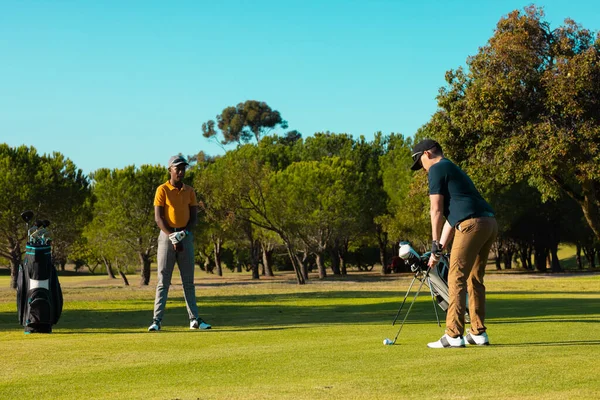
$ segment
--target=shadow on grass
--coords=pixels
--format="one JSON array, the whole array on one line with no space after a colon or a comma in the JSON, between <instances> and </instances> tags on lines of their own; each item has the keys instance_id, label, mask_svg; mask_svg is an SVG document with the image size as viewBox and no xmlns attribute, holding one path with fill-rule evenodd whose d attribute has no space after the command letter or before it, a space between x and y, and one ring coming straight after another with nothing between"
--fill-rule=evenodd
<instances>
[{"instance_id":1,"label":"shadow on grass","mask_svg":"<svg viewBox=\"0 0 600 400\"><path fill-rule=\"evenodd\" d=\"M542 347L549 346L553 346L551 347L557 346L561 347L566 346L596 346L600 345L600 340L592 340L588 341L567 341L545 342L534 342L526 343L504 344L491 344L495 347L521 347L542 346Z\"/></svg>"},{"instance_id":2,"label":"shadow on grass","mask_svg":"<svg viewBox=\"0 0 600 400\"><path fill-rule=\"evenodd\" d=\"M198 303L200 316L220 331L295 329L302 326L344 324L353 325L376 324L391 324L406 292L378 291L330 291L320 292L225 296L203 296L199 292ZM568 298L528 298L489 299L487 303L487 319L490 324L551 323L566 323L571 322L600 323L600 298ZM145 330L152 320L153 299L149 299L147 310L109 309L110 305L105 309L66 309L55 329L59 331L64 329L92 333L138 333ZM435 322L434 308L429 292L423 289L407 320L406 324ZM182 296L171 296L167 305L163 326L164 330L179 330L186 326L188 318L185 306L169 306L175 301L180 305L183 301ZM14 330L19 328L16 312L1 312L0 317L0 330ZM372 304L345 304L354 299L372 299ZM401 321L412 300L410 295L398 320ZM438 308L441 320L446 315ZM510 297L510 291L501 293Z\"/></svg>"}]
</instances>

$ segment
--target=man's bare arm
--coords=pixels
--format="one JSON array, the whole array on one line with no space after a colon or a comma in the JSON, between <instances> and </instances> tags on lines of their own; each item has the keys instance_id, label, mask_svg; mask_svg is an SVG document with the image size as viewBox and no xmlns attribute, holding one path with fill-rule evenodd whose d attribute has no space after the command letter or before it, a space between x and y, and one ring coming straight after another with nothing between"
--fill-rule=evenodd
<instances>
[{"instance_id":1,"label":"man's bare arm","mask_svg":"<svg viewBox=\"0 0 600 400\"><path fill-rule=\"evenodd\" d=\"M439 194L430 195L430 213L432 229L432 240L440 241L442 229L445 221L443 214L444 196Z\"/></svg>"},{"instance_id":2,"label":"man's bare arm","mask_svg":"<svg viewBox=\"0 0 600 400\"><path fill-rule=\"evenodd\" d=\"M442 232L440 239L440 243L444 249L447 249L448 245L452 240L454 236L455 230L450 224L447 220L444 224Z\"/></svg>"},{"instance_id":3,"label":"man's bare arm","mask_svg":"<svg viewBox=\"0 0 600 400\"><path fill-rule=\"evenodd\" d=\"M186 226L186 231L191 231L197 223L198 206L190 206L190 215L188 223Z\"/></svg>"},{"instance_id":4,"label":"man's bare arm","mask_svg":"<svg viewBox=\"0 0 600 400\"><path fill-rule=\"evenodd\" d=\"M154 206L155 221L160 230L164 232L164 233L168 235L172 233L172 232L171 228L167 225L164 219L164 207L160 206Z\"/></svg>"}]
</instances>

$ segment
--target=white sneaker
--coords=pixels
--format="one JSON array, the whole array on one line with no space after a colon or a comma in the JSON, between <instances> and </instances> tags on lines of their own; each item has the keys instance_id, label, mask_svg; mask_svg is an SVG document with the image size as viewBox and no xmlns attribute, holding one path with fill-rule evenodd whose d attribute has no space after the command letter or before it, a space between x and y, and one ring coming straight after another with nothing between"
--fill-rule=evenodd
<instances>
[{"instance_id":1,"label":"white sneaker","mask_svg":"<svg viewBox=\"0 0 600 400\"><path fill-rule=\"evenodd\" d=\"M489 339L487 333L485 332L479 335L476 335L469 332L466 336L466 343L470 345L477 345L482 346L489 345Z\"/></svg>"},{"instance_id":2,"label":"white sneaker","mask_svg":"<svg viewBox=\"0 0 600 400\"><path fill-rule=\"evenodd\" d=\"M190 329L197 329L204 330L211 329L211 325L206 323L205 321L200 318L196 319L194 319L190 321Z\"/></svg>"},{"instance_id":3,"label":"white sneaker","mask_svg":"<svg viewBox=\"0 0 600 400\"><path fill-rule=\"evenodd\" d=\"M465 341L463 335L456 338L453 338L446 334L444 334L437 342L431 342L426 345L430 348L454 348L465 347Z\"/></svg>"},{"instance_id":4,"label":"white sneaker","mask_svg":"<svg viewBox=\"0 0 600 400\"><path fill-rule=\"evenodd\" d=\"M156 320L154 320L150 327L148 329L149 332L155 331L159 331L161 329L161 325L160 321Z\"/></svg>"}]
</instances>

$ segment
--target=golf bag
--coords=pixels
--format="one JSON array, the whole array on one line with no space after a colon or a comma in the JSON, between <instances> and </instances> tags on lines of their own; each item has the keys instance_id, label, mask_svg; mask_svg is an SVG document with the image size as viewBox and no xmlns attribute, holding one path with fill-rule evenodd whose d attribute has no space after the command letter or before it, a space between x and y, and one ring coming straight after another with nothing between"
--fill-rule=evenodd
<instances>
[{"instance_id":1,"label":"golf bag","mask_svg":"<svg viewBox=\"0 0 600 400\"><path fill-rule=\"evenodd\" d=\"M443 311L447 311L449 304L448 274L449 272L449 255L442 254L439 261L434 267L430 269L427 276L428 280L428 285L433 297L438 305ZM427 271L427 264L432 252L426 252L421 255L417 252L406 242L400 243L399 256L407 261L410 265L413 272L415 272L419 280L424 279L425 275L419 272ZM466 312L468 316L468 305Z\"/></svg>"},{"instance_id":2,"label":"golf bag","mask_svg":"<svg viewBox=\"0 0 600 400\"><path fill-rule=\"evenodd\" d=\"M63 299L61 287L58 279L57 272L51 260L51 245L32 245L28 243L26 247L26 253L24 261L19 268L17 280L17 307L19 323L25 328L25 333L51 333L53 325L57 323L61 315L63 306Z\"/></svg>"},{"instance_id":3,"label":"golf bag","mask_svg":"<svg viewBox=\"0 0 600 400\"><path fill-rule=\"evenodd\" d=\"M442 255L437 265L430 270L429 274L431 290L438 305L443 311L447 311L449 304L448 274L449 270L449 261L447 255ZM427 260L431 253L425 253Z\"/></svg>"}]
</instances>

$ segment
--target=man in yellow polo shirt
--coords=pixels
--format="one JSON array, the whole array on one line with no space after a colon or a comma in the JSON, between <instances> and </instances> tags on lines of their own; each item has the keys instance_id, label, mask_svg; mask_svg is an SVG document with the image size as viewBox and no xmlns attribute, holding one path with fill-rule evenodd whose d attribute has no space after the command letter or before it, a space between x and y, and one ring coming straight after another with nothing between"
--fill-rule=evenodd
<instances>
[{"instance_id":1,"label":"man in yellow polo shirt","mask_svg":"<svg viewBox=\"0 0 600 400\"><path fill-rule=\"evenodd\" d=\"M178 264L184 292L184 296L190 321L190 329L210 329L211 325L202 320L198 315L194 282L194 253L192 228L196 225L197 219L198 205L193 188L183 183L186 167L189 165L183 156L174 156L169 159L168 168L171 179L157 188L154 201L155 220L160 230L157 253L158 281L156 290L153 321L147 331L160 331L175 262Z\"/></svg>"}]
</instances>

